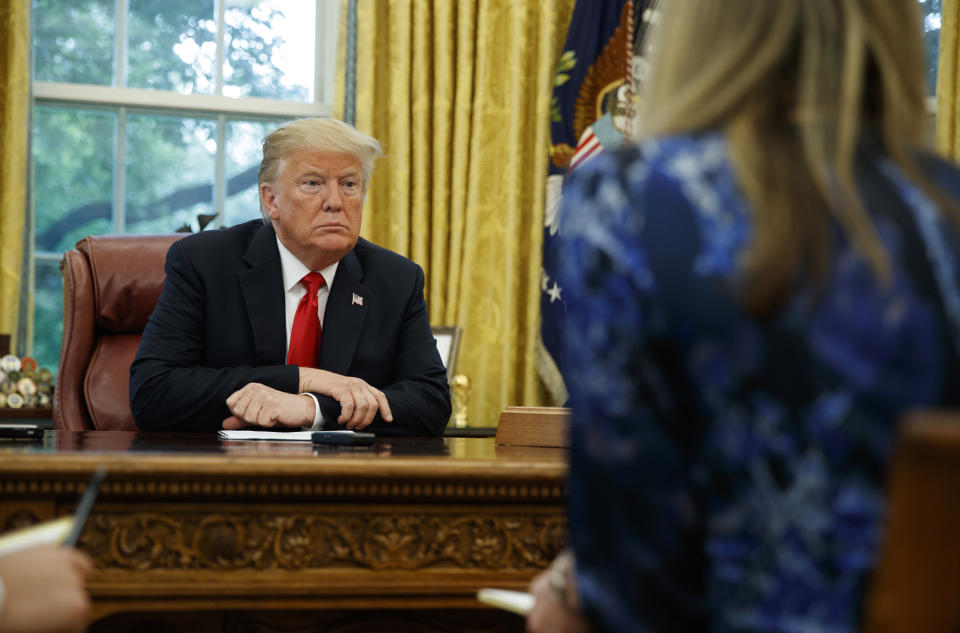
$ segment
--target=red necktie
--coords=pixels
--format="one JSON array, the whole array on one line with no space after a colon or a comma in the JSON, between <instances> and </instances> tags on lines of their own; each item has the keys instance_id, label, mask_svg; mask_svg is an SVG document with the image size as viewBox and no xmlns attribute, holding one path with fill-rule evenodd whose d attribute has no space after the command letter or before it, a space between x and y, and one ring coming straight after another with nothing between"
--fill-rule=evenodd
<instances>
[{"instance_id":1,"label":"red necktie","mask_svg":"<svg viewBox=\"0 0 960 633\"><path fill-rule=\"evenodd\" d=\"M325 283L324 278L318 273L310 272L299 281L306 289L306 293L301 299L296 310L291 332L291 338L288 353L287 363L304 367L316 367L319 359L319 353L321 341L321 327L318 315L318 291Z\"/></svg>"}]
</instances>

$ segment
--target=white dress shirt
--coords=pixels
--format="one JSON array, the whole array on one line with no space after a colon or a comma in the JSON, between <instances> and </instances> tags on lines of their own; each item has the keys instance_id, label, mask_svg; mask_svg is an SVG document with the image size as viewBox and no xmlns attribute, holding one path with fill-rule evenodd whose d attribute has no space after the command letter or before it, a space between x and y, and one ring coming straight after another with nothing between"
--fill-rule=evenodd
<instances>
[{"instance_id":1,"label":"white dress shirt","mask_svg":"<svg viewBox=\"0 0 960 633\"><path fill-rule=\"evenodd\" d=\"M299 303L306 291L300 280L311 271L294 255L283 245L277 236L277 243L280 255L285 295L285 320L287 349L289 353L289 348L294 318ZM333 282L340 262L336 262L318 272L324 279L325 283L318 291L318 317L322 327L325 310ZM304 393L314 399L315 409L315 414L313 423L308 430L316 430L322 428L324 423L317 398L312 393Z\"/></svg>"}]
</instances>

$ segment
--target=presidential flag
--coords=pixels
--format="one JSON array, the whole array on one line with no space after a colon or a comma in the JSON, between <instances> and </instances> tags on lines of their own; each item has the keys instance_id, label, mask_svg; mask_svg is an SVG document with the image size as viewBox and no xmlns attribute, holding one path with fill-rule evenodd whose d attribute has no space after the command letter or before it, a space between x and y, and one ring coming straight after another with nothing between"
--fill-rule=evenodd
<instances>
[{"instance_id":1,"label":"presidential flag","mask_svg":"<svg viewBox=\"0 0 960 633\"><path fill-rule=\"evenodd\" d=\"M651 0L578 0L572 16L563 52L557 65L551 109L551 138L550 159L547 178L541 290L541 340L538 346L537 368L555 403L563 404L568 396L563 382L562 325L564 311L563 289L552 274L563 255L557 237L561 229L558 218L563 181L566 175L602 151L616 149L624 144L632 127L636 103L634 93L636 82L645 75L644 50L646 31L655 16Z\"/></svg>"}]
</instances>

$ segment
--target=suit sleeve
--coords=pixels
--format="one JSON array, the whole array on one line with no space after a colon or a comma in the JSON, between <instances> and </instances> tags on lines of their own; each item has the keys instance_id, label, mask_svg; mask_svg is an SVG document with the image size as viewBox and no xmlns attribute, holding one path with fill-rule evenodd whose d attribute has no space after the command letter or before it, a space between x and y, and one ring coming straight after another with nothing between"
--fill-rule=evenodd
<instances>
[{"instance_id":1,"label":"suit sleeve","mask_svg":"<svg viewBox=\"0 0 960 633\"><path fill-rule=\"evenodd\" d=\"M446 372L439 355L427 314L427 305L423 296L424 278L422 268L416 265L416 276L405 305L394 356L390 382L385 385L374 385L383 391L390 405L394 421L387 424L378 413L368 430L384 436L409 436L442 435L452 413ZM340 414L339 404L332 398L317 394L321 409L328 426L335 423Z\"/></svg>"},{"instance_id":2,"label":"suit sleeve","mask_svg":"<svg viewBox=\"0 0 960 633\"><path fill-rule=\"evenodd\" d=\"M130 383L130 406L139 429L151 431L216 431L230 414L225 402L231 393L251 382L258 382L286 392L295 392L298 385L298 369L294 366L261 366L205 367L205 347L208 343L204 326L207 303L203 280L191 262L187 251L179 241L171 247L166 258L164 286L157 306L149 320L131 370Z\"/></svg>"}]
</instances>

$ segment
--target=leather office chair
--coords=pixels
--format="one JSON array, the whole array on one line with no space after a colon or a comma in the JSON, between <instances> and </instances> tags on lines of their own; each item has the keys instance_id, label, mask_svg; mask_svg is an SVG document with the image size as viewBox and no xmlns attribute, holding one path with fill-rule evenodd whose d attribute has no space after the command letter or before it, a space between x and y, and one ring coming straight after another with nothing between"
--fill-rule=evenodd
<instances>
[{"instance_id":1,"label":"leather office chair","mask_svg":"<svg viewBox=\"0 0 960 633\"><path fill-rule=\"evenodd\" d=\"M64 324L61 353L53 406L54 428L74 430L136 430L129 404L129 369L140 342L143 329L158 300L164 277L163 268L168 247L186 234L164 235L114 235L87 237L77 243L76 249L66 252L61 264L64 287Z\"/></svg>"},{"instance_id":2,"label":"leather office chair","mask_svg":"<svg viewBox=\"0 0 960 633\"><path fill-rule=\"evenodd\" d=\"M888 486L889 504L883 552L870 586L865 631L869 633L952 633L960 630L960 494L960 415L956 412L918 412L908 416L902 428Z\"/></svg>"}]
</instances>

